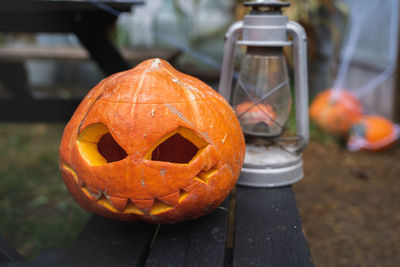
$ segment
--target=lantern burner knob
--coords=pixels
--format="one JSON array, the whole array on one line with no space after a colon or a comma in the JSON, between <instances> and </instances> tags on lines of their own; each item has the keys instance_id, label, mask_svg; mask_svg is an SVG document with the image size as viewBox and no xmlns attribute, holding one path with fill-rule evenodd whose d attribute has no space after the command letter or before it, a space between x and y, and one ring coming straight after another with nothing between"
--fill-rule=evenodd
<instances>
[{"instance_id":1,"label":"lantern burner knob","mask_svg":"<svg viewBox=\"0 0 400 267\"><path fill-rule=\"evenodd\" d=\"M261 14L265 13L272 14L282 14L282 8L290 6L290 3L286 2L282 2L274 0L259 0L257 1L252 1L246 2L245 1L244 6L248 6L252 8L251 9L250 14Z\"/></svg>"}]
</instances>

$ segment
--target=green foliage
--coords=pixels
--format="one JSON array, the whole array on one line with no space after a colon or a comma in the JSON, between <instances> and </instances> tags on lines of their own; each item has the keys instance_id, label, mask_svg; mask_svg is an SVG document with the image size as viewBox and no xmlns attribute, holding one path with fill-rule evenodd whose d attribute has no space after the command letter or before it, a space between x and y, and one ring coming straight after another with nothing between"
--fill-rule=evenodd
<instances>
[{"instance_id":1,"label":"green foliage","mask_svg":"<svg viewBox=\"0 0 400 267\"><path fill-rule=\"evenodd\" d=\"M330 134L318 127L316 123L312 121L310 121L310 139L314 141L316 141L323 144L338 145L342 145L346 142L343 138L336 136Z\"/></svg>"},{"instance_id":2,"label":"green foliage","mask_svg":"<svg viewBox=\"0 0 400 267\"><path fill-rule=\"evenodd\" d=\"M11 124L0 124L0 178L0 210L2 214L0 222L0 234L25 256L31 258L43 249L51 247L66 247L75 237L90 215L84 211L75 203L64 185L61 175L58 169L58 148L64 126L60 124L47 125L43 124Z\"/></svg>"},{"instance_id":3,"label":"green foliage","mask_svg":"<svg viewBox=\"0 0 400 267\"><path fill-rule=\"evenodd\" d=\"M345 141L340 137L334 136L330 134L318 127L318 126L314 121L310 120L310 129L309 127L310 135L310 139L314 141L316 141L323 144L338 145L343 145ZM296 124L295 107L293 104L286 126L290 135L294 135L296 132Z\"/></svg>"},{"instance_id":4,"label":"green foliage","mask_svg":"<svg viewBox=\"0 0 400 267\"><path fill-rule=\"evenodd\" d=\"M130 39L129 30L122 25L117 25L116 29L112 32L112 38L117 46L122 47L128 47L130 43Z\"/></svg>"}]
</instances>

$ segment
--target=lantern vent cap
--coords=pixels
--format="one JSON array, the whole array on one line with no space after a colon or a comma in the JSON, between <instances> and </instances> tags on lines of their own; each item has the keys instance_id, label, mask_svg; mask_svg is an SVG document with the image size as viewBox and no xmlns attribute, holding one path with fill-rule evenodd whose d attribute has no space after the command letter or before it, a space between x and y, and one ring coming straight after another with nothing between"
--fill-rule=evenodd
<instances>
[{"instance_id":1,"label":"lantern vent cap","mask_svg":"<svg viewBox=\"0 0 400 267\"><path fill-rule=\"evenodd\" d=\"M290 3L286 2L282 2L274 0L260 0L256 1L253 1L245 2L244 5L245 6L251 7L251 11L250 14L262 14L266 13L271 14L282 14L282 8L291 6L290 5Z\"/></svg>"}]
</instances>

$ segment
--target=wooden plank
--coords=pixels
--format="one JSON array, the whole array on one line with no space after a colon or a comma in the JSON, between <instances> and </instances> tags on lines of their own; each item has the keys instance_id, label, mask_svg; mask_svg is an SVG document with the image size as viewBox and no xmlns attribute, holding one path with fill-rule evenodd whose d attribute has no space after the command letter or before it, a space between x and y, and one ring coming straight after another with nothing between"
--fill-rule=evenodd
<instances>
[{"instance_id":1,"label":"wooden plank","mask_svg":"<svg viewBox=\"0 0 400 267\"><path fill-rule=\"evenodd\" d=\"M0 47L0 59L3 61L13 61L36 60L90 60L89 52L81 47L69 47L57 46L43 47L32 45L27 45L25 46L8 46ZM180 51L176 50L166 50L144 49L137 49L135 50L123 48L120 51L123 57L130 62L140 62L149 58L161 58L167 60L177 55Z\"/></svg>"},{"instance_id":2,"label":"wooden plank","mask_svg":"<svg viewBox=\"0 0 400 267\"><path fill-rule=\"evenodd\" d=\"M235 238L235 243L233 253L233 266L283 266L287 267L294 266L313 266L311 255L306 239L303 233L300 217L297 209L294 194L291 186L277 188L260 188L238 187L236 197Z\"/></svg>"},{"instance_id":3,"label":"wooden plank","mask_svg":"<svg viewBox=\"0 0 400 267\"><path fill-rule=\"evenodd\" d=\"M77 1L59 0L55 1L51 0L22 0L18 1L10 0L4 0L0 2L0 31L5 32L72 32L81 21L79 20L84 16L90 16L96 21L99 27L103 27L104 24L108 24L107 19L117 17L120 12L130 12L133 5L145 3L141 0L119 1L99 1L81 0Z\"/></svg>"},{"instance_id":4,"label":"wooden plank","mask_svg":"<svg viewBox=\"0 0 400 267\"><path fill-rule=\"evenodd\" d=\"M91 15L82 15L74 30L74 32L82 44L88 51L92 59L95 60L106 76L108 76L121 71L127 70L131 68L130 64L123 58L109 37L109 30L107 26L113 25L116 17L104 16L102 22L108 19L108 23L105 23L103 27L99 26L99 22L95 21Z\"/></svg>"},{"instance_id":5,"label":"wooden plank","mask_svg":"<svg viewBox=\"0 0 400 267\"><path fill-rule=\"evenodd\" d=\"M28 33L45 32L65 33L66 32L75 32L81 28L79 27L90 27L95 30L99 29L103 29L112 25L117 17L116 16L97 7L95 11L74 10L70 11L66 8L59 11L46 10L45 8L35 8L36 11L30 10L21 11L26 6L20 5L21 10L13 12L2 12L0 7L0 32L24 32ZM56 0L51 2L57 4ZM21 3L18 1L13 1L16 3Z\"/></svg>"},{"instance_id":6,"label":"wooden plank","mask_svg":"<svg viewBox=\"0 0 400 267\"><path fill-rule=\"evenodd\" d=\"M155 231L156 225L140 222L127 223L109 219L94 215L85 226L77 238L64 255L61 263L68 264L88 264L106 266L143 266L143 262L148 252L149 246Z\"/></svg>"},{"instance_id":7,"label":"wooden plank","mask_svg":"<svg viewBox=\"0 0 400 267\"><path fill-rule=\"evenodd\" d=\"M0 99L0 121L45 121L49 122L62 121L68 121L71 117L76 108L79 104L81 100L79 99L72 100L52 99L34 99L28 100L6 99Z\"/></svg>"},{"instance_id":8,"label":"wooden plank","mask_svg":"<svg viewBox=\"0 0 400 267\"><path fill-rule=\"evenodd\" d=\"M25 260L22 255L20 255L18 251L11 246L7 241L0 236L0 264L8 262L20 262Z\"/></svg>"},{"instance_id":9,"label":"wooden plank","mask_svg":"<svg viewBox=\"0 0 400 267\"><path fill-rule=\"evenodd\" d=\"M161 225L159 231L146 262L145 267L158 266L172 267L181 266L224 266L226 236L228 219L227 200L220 209L218 208L210 214L195 220L188 221L173 225Z\"/></svg>"},{"instance_id":10,"label":"wooden plank","mask_svg":"<svg viewBox=\"0 0 400 267\"><path fill-rule=\"evenodd\" d=\"M80 47L69 47L55 46L41 47L34 45L25 45L23 46L4 46L0 47L0 57L2 61L12 61L35 60L89 60L89 53L84 49Z\"/></svg>"},{"instance_id":11,"label":"wooden plank","mask_svg":"<svg viewBox=\"0 0 400 267\"><path fill-rule=\"evenodd\" d=\"M55 267L53 266L62 267L71 267L69 266L64 264L60 264L52 262L12 262L8 263L0 264L1 267ZM82 265L77 266L75 265L72 267L86 267Z\"/></svg>"},{"instance_id":12,"label":"wooden plank","mask_svg":"<svg viewBox=\"0 0 400 267\"><path fill-rule=\"evenodd\" d=\"M77 11L97 11L101 10L101 7L107 6L111 8L120 12L130 12L132 5L144 4L144 0L95 0L97 1L89 0L21 0L16 1L14 0L2 0L0 3L0 13L16 13L20 12L31 13L46 11L47 12L54 12Z\"/></svg>"},{"instance_id":13,"label":"wooden plank","mask_svg":"<svg viewBox=\"0 0 400 267\"><path fill-rule=\"evenodd\" d=\"M11 94L15 97L19 99L27 99L31 98L31 94L28 87L28 74L25 66L23 62L5 62L0 59L0 81L2 85L9 89Z\"/></svg>"},{"instance_id":14,"label":"wooden plank","mask_svg":"<svg viewBox=\"0 0 400 267\"><path fill-rule=\"evenodd\" d=\"M74 18L73 13L63 12L56 12L52 13L48 12L39 12L35 13L27 12L16 12L14 13L0 13L0 32L23 32L27 33L48 32L64 33L73 31L73 27L77 24Z\"/></svg>"}]
</instances>

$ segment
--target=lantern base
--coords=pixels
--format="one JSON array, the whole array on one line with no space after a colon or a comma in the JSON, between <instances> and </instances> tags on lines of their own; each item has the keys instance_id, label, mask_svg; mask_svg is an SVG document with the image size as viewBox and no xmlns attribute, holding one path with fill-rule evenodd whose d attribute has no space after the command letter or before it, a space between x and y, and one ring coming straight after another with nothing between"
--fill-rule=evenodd
<instances>
[{"instance_id":1,"label":"lantern base","mask_svg":"<svg viewBox=\"0 0 400 267\"><path fill-rule=\"evenodd\" d=\"M303 163L301 158L301 154L290 152L286 150L281 146L276 145L270 146L258 146L250 144L246 144L246 152L244 164L237 183L239 185L253 187L277 187L289 185L295 183L303 178Z\"/></svg>"}]
</instances>

